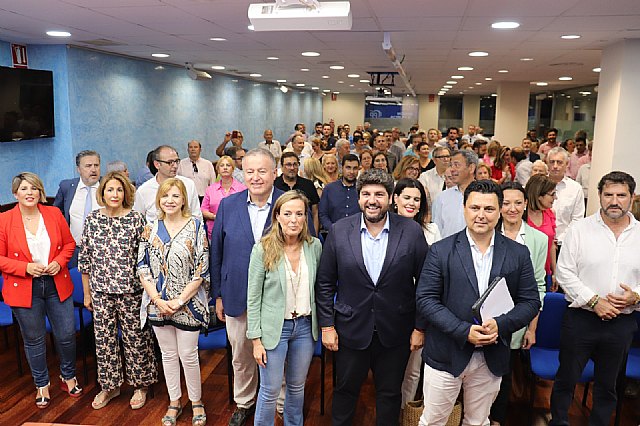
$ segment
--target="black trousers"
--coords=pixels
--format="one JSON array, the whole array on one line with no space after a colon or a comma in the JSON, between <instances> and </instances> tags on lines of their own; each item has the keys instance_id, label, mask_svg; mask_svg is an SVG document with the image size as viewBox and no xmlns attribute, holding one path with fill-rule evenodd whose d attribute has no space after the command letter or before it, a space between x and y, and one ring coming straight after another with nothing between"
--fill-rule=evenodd
<instances>
[{"instance_id":1,"label":"black trousers","mask_svg":"<svg viewBox=\"0 0 640 426\"><path fill-rule=\"evenodd\" d=\"M609 321L602 321L595 313L579 308L568 308L564 316L561 333L560 353L559 357L560 365L555 380L551 397L551 409L552 419L549 425L569 425L568 411L573 399L574 389L589 358L594 361L593 406L589 421L590 426L609 425L611 415L615 408L617 399L616 388L616 381L630 347L637 325L633 315L621 315Z\"/></svg>"},{"instance_id":2,"label":"black trousers","mask_svg":"<svg viewBox=\"0 0 640 426\"><path fill-rule=\"evenodd\" d=\"M376 425L381 426L396 425L398 421L401 405L401 389L403 378L410 352L409 341L404 345L388 348L382 345L375 331L371 343L365 350L357 350L341 345L336 353L336 372L337 382L333 393L332 420L333 426L346 426L352 424L361 387L371 369L374 377L376 404Z\"/></svg>"},{"instance_id":3,"label":"black trousers","mask_svg":"<svg viewBox=\"0 0 640 426\"><path fill-rule=\"evenodd\" d=\"M511 355L510 362L511 367L509 373L503 376L501 382L499 392L491 408L490 415L490 419L502 424L506 423L507 412L509 401L512 385L512 372L514 364L520 356L521 349L511 349L510 352Z\"/></svg>"}]
</instances>

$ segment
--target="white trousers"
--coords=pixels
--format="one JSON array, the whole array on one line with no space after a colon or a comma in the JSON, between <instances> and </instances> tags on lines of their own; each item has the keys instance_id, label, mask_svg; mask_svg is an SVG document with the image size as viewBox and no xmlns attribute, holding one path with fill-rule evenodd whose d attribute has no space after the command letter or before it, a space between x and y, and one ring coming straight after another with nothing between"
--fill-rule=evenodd
<instances>
[{"instance_id":1,"label":"white trousers","mask_svg":"<svg viewBox=\"0 0 640 426\"><path fill-rule=\"evenodd\" d=\"M411 353L405 371L402 387L402 407L404 408L407 403L414 400L420 378L420 371L423 363L421 355L423 350L411 351Z\"/></svg>"},{"instance_id":2,"label":"white trousers","mask_svg":"<svg viewBox=\"0 0 640 426\"><path fill-rule=\"evenodd\" d=\"M199 331L185 331L172 326L153 327L153 328L161 350L164 374L169 396L171 401L179 400L182 394L180 380L180 362L184 372L186 385L190 402L196 402L201 400L201 376L198 352L198 343Z\"/></svg>"},{"instance_id":3,"label":"white trousers","mask_svg":"<svg viewBox=\"0 0 640 426\"><path fill-rule=\"evenodd\" d=\"M257 364L253 356L253 343L246 337L247 325L247 315L246 312L241 316L235 317L226 316L226 327L229 341L232 348L232 363L234 375L234 400L239 408L251 408L254 404L258 386L258 373Z\"/></svg>"},{"instance_id":4,"label":"white trousers","mask_svg":"<svg viewBox=\"0 0 640 426\"><path fill-rule=\"evenodd\" d=\"M419 422L419 426L445 426L462 386L464 390L464 414L462 426L488 426L490 409L499 391L501 378L492 374L486 364L483 352L474 352L469 363L460 376L456 377L447 372L437 370L427 365L424 368L424 402L425 408Z\"/></svg>"}]
</instances>

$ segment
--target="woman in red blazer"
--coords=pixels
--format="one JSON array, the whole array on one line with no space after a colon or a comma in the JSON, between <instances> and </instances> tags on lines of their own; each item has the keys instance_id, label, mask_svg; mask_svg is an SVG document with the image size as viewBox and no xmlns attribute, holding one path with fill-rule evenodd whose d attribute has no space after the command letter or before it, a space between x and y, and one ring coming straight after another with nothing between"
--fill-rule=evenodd
<instances>
[{"instance_id":1,"label":"woman in red blazer","mask_svg":"<svg viewBox=\"0 0 640 426\"><path fill-rule=\"evenodd\" d=\"M49 376L46 358L45 329L45 315L49 318L60 356L61 388L72 397L78 397L82 392L75 377L76 346L75 341L75 323L72 298L73 286L67 265L75 249L75 243L68 226L59 209L41 204L46 201L44 187L39 177L33 173L23 172L12 179L12 191L19 204L11 210L0 214L0 268L4 278L3 295L5 303L9 305L18 321L24 342L25 353L37 388L36 405L39 409L49 406Z\"/></svg>"}]
</instances>

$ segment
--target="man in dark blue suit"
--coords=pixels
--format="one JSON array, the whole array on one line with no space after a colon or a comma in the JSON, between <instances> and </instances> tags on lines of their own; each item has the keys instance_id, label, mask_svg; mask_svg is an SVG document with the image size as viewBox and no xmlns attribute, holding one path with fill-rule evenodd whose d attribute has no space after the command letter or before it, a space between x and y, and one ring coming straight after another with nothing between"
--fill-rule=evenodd
<instances>
[{"instance_id":1,"label":"man in dark blue suit","mask_svg":"<svg viewBox=\"0 0 640 426\"><path fill-rule=\"evenodd\" d=\"M416 318L415 299L415 282L419 276L428 247L421 228L417 222L387 211L394 182L389 174L377 169L370 169L358 179L356 185L361 213L337 221L330 231L323 250L316 282L316 306L319 323L322 329L322 342L327 349L335 351L337 383L333 395L332 421L334 425L351 425L361 386L370 368L373 372L376 391L376 424L382 426L397 424L401 405L401 387L410 351L422 347L424 325Z\"/></svg>"},{"instance_id":2,"label":"man in dark blue suit","mask_svg":"<svg viewBox=\"0 0 640 426\"><path fill-rule=\"evenodd\" d=\"M84 219L90 211L100 208L96 200L96 192L99 185L100 175L100 156L97 152L89 150L85 150L78 153L75 160L80 178L65 179L60 182L58 191L52 204L60 209L69 225L73 237L76 242L76 249L69 263L70 268L77 266L77 255L81 241Z\"/></svg>"},{"instance_id":3,"label":"man in dark blue suit","mask_svg":"<svg viewBox=\"0 0 640 426\"><path fill-rule=\"evenodd\" d=\"M425 406L420 425L445 425L460 391L460 386L464 387L464 424L487 425L491 406L498 393L502 376L510 370L510 342L512 333L528 324L539 311L540 303L528 248L494 231L500 215L502 192L496 183L486 180L473 182L464 191L464 214L467 228L434 244L426 258L417 289L417 308L428 324L423 352L423 358L426 364L424 371L424 398ZM515 306L512 310L495 318L482 318L481 324L474 321L472 306L496 277L504 277Z\"/></svg>"}]
</instances>

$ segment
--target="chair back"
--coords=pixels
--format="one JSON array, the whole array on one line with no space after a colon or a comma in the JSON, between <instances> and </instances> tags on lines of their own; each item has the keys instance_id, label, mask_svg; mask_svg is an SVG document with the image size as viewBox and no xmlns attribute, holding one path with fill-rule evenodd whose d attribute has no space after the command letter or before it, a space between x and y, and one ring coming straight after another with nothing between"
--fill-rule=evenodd
<instances>
[{"instance_id":1,"label":"chair back","mask_svg":"<svg viewBox=\"0 0 640 426\"><path fill-rule=\"evenodd\" d=\"M69 271L73 284L73 289L72 298L75 304L79 304L83 306L84 304L84 293L82 281L82 275L77 268L70 268Z\"/></svg>"},{"instance_id":2,"label":"chair back","mask_svg":"<svg viewBox=\"0 0 640 426\"><path fill-rule=\"evenodd\" d=\"M543 308L539 316L536 334L536 347L551 349L559 349L560 343L561 328L563 317L568 305L563 294L550 292L546 292Z\"/></svg>"},{"instance_id":3,"label":"chair back","mask_svg":"<svg viewBox=\"0 0 640 426\"><path fill-rule=\"evenodd\" d=\"M0 275L0 292L1 292L3 288L3 284L4 280L2 275Z\"/></svg>"}]
</instances>

